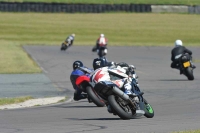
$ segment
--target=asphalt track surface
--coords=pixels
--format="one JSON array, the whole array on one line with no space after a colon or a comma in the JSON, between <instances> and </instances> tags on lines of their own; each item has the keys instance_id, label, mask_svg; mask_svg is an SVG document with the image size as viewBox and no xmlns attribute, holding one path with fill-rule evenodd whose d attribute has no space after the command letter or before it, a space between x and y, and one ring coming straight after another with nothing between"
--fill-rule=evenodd
<instances>
[{"instance_id":1,"label":"asphalt track surface","mask_svg":"<svg viewBox=\"0 0 200 133\"><path fill-rule=\"evenodd\" d=\"M170 57L171 47L108 47L108 53L107 57L109 61L121 62L123 61L136 66L137 73L139 77L139 82L141 89L144 93L144 96L154 108L155 116L151 118L142 117L138 119L122 120L117 116L108 113L106 107L97 107L92 103L88 103L87 100L67 102L59 104L41 107L36 107L23 109L5 110L0 111L0 133L71 133L77 133L81 132L92 133L140 133L166 133L174 131L179 131L195 129L200 129L200 79L200 63L195 63L197 67L194 71L195 81L188 81L186 77L180 75L178 70L172 69L170 67ZM39 64L43 71L58 88L69 96L73 95L73 89L69 80L69 76L72 70L72 63L76 60L80 60L86 65L84 66L92 67L92 60L98 56L90 51L92 47L86 46L74 46L66 51L60 51L60 46L26 46L25 49L34 59ZM197 48L188 48L193 51L195 60L196 59L200 58L200 48L196 47Z\"/></svg>"}]
</instances>

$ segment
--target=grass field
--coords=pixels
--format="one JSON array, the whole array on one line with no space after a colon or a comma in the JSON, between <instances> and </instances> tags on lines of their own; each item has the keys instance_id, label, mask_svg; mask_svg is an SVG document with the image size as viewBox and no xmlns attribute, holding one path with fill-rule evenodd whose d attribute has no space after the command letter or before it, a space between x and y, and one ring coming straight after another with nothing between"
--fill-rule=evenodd
<instances>
[{"instance_id":1,"label":"grass field","mask_svg":"<svg viewBox=\"0 0 200 133\"><path fill-rule=\"evenodd\" d=\"M94 45L96 40L100 33L104 33L108 40L110 45L126 45L149 46L173 46L174 41L181 38L186 46L200 46L200 27L199 25L200 19L199 15L177 14L164 14L142 13L144 14L136 13L119 13L97 14L77 14L55 13L54 14L48 13L0 13L0 46L2 50L0 54L0 73L32 73L41 71L37 65L33 61L29 59L28 55L22 50L21 45L28 45L32 44L37 45L60 45L70 33L75 33L76 35L74 45Z\"/></svg>"},{"instance_id":2,"label":"grass field","mask_svg":"<svg viewBox=\"0 0 200 133\"><path fill-rule=\"evenodd\" d=\"M198 0L0 0L0 1L9 2L48 2L65 3L83 3L100 4L131 4L129 3L138 4L174 4L191 5L200 5L200 1Z\"/></svg>"},{"instance_id":3,"label":"grass field","mask_svg":"<svg viewBox=\"0 0 200 133\"><path fill-rule=\"evenodd\" d=\"M30 96L25 96L25 97L11 98L0 98L0 106L3 105L14 104L23 102L34 98Z\"/></svg>"}]
</instances>

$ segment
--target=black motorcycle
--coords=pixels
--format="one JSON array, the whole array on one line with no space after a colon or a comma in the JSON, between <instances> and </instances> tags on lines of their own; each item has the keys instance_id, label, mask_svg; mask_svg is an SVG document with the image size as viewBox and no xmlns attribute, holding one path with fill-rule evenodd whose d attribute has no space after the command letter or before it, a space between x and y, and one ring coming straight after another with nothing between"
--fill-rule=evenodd
<instances>
[{"instance_id":1,"label":"black motorcycle","mask_svg":"<svg viewBox=\"0 0 200 133\"><path fill-rule=\"evenodd\" d=\"M106 56L107 52L107 47L105 46L101 46L97 47L97 45L92 48L92 52L97 52L97 53L100 58Z\"/></svg>"},{"instance_id":2,"label":"black motorcycle","mask_svg":"<svg viewBox=\"0 0 200 133\"><path fill-rule=\"evenodd\" d=\"M68 46L67 42L63 42L61 45L61 51L64 50L65 51L68 47Z\"/></svg>"},{"instance_id":3,"label":"black motorcycle","mask_svg":"<svg viewBox=\"0 0 200 133\"><path fill-rule=\"evenodd\" d=\"M105 46L101 46L103 47L99 47L98 51L98 55L100 58L106 56L107 52L107 47Z\"/></svg>"},{"instance_id":4,"label":"black motorcycle","mask_svg":"<svg viewBox=\"0 0 200 133\"><path fill-rule=\"evenodd\" d=\"M61 45L61 51L64 50L64 51L68 49L72 44L70 42L66 41L64 41Z\"/></svg>"},{"instance_id":5,"label":"black motorcycle","mask_svg":"<svg viewBox=\"0 0 200 133\"><path fill-rule=\"evenodd\" d=\"M129 95L125 94L122 90L119 89L117 85L112 82L108 81L102 81L98 83L94 86L95 91L103 98L106 104L106 105L111 107L111 112L109 112L115 114L113 115L118 115L120 118L125 120L128 119L135 118L139 117L143 115L148 118L150 118L154 117L154 111L152 107L143 96L144 93L140 91L139 87L135 79L133 79L132 82L132 91L134 95Z\"/></svg>"},{"instance_id":6,"label":"black motorcycle","mask_svg":"<svg viewBox=\"0 0 200 133\"><path fill-rule=\"evenodd\" d=\"M186 54L181 55L181 57L179 59L179 64L180 70L188 79L189 80L194 80L193 69L191 62L191 56L190 55L186 53Z\"/></svg>"}]
</instances>

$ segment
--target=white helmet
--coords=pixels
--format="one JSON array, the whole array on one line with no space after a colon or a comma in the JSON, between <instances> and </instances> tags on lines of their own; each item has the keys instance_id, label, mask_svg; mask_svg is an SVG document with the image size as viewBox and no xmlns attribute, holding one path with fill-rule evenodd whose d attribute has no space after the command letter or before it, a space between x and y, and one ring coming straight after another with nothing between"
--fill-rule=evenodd
<instances>
[{"instance_id":1,"label":"white helmet","mask_svg":"<svg viewBox=\"0 0 200 133\"><path fill-rule=\"evenodd\" d=\"M184 45L183 44L181 40L176 40L174 44L175 44L175 47L180 46Z\"/></svg>"},{"instance_id":2,"label":"white helmet","mask_svg":"<svg viewBox=\"0 0 200 133\"><path fill-rule=\"evenodd\" d=\"M75 37L75 34L73 32L72 36Z\"/></svg>"},{"instance_id":3,"label":"white helmet","mask_svg":"<svg viewBox=\"0 0 200 133\"><path fill-rule=\"evenodd\" d=\"M100 37L104 37L104 34L100 34Z\"/></svg>"}]
</instances>

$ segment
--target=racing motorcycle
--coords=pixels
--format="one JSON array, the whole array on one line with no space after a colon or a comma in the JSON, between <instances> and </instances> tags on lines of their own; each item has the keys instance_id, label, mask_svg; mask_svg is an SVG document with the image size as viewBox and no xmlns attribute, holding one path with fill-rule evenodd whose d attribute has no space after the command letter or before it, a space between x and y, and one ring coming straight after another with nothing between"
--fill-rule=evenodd
<instances>
[{"instance_id":1,"label":"racing motorcycle","mask_svg":"<svg viewBox=\"0 0 200 133\"><path fill-rule=\"evenodd\" d=\"M105 56L107 53L107 47L106 46L102 46L98 48L100 49L97 50L98 55L100 58Z\"/></svg>"},{"instance_id":2,"label":"racing motorcycle","mask_svg":"<svg viewBox=\"0 0 200 133\"><path fill-rule=\"evenodd\" d=\"M61 51L64 50L64 51L68 49L69 46L70 48L71 44L69 42L65 41L61 44Z\"/></svg>"},{"instance_id":3,"label":"racing motorcycle","mask_svg":"<svg viewBox=\"0 0 200 133\"><path fill-rule=\"evenodd\" d=\"M104 100L97 94L90 83L90 78L88 76L84 75L83 76L79 76L76 81L76 85L79 86L80 90L81 88L83 92L87 93L88 97L88 101L91 102L92 102L98 106L98 107L102 107L105 106Z\"/></svg>"},{"instance_id":4,"label":"racing motorcycle","mask_svg":"<svg viewBox=\"0 0 200 133\"><path fill-rule=\"evenodd\" d=\"M92 52L97 52L97 53L100 58L105 56L106 55L108 50L107 49L106 45L102 45L104 46L99 46L99 48L96 46L95 45L92 49Z\"/></svg>"},{"instance_id":5,"label":"racing motorcycle","mask_svg":"<svg viewBox=\"0 0 200 133\"><path fill-rule=\"evenodd\" d=\"M114 82L108 81L101 81L95 84L93 82L94 88L95 90L98 94L105 102L108 107L110 107L111 111L109 111L109 112L119 116L120 118L125 120L139 117L144 115L145 117L149 118L153 118L154 116L154 111L152 107L148 102L143 96L144 93L140 91L139 85L137 81L137 79L133 78L131 83L132 89L132 95L128 95L124 93L124 91L119 88ZM117 77L116 74L113 74L115 77L121 79L121 77Z\"/></svg>"},{"instance_id":6,"label":"racing motorcycle","mask_svg":"<svg viewBox=\"0 0 200 133\"><path fill-rule=\"evenodd\" d=\"M182 54L175 57L176 58L178 58L180 70L188 79L189 80L194 80L193 69L191 62L190 55L186 53L187 54Z\"/></svg>"}]
</instances>

